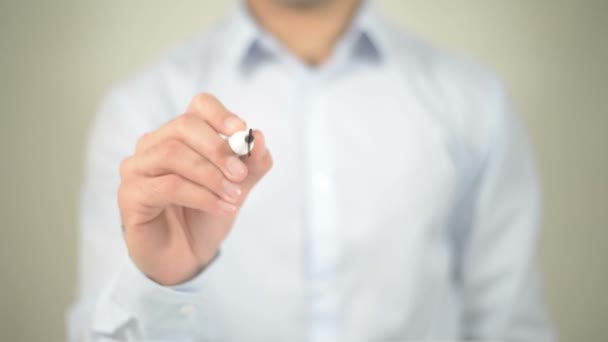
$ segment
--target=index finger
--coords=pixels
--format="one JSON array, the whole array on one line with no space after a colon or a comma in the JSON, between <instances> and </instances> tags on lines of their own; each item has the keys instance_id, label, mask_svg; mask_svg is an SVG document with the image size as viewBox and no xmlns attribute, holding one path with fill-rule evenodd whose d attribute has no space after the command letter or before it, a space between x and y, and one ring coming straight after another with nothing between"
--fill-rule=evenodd
<instances>
[{"instance_id":1,"label":"index finger","mask_svg":"<svg viewBox=\"0 0 608 342\"><path fill-rule=\"evenodd\" d=\"M203 119L217 132L226 136L230 136L236 132L246 129L246 123L240 118L225 108L225 107L217 98L210 94L206 93L201 93L194 97L194 98L188 107L188 112L193 114Z\"/></svg>"}]
</instances>

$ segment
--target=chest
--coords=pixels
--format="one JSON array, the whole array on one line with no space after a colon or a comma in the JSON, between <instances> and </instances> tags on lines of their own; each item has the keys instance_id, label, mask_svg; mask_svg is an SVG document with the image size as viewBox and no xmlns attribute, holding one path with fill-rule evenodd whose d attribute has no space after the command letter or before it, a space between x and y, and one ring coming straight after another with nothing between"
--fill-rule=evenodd
<instances>
[{"instance_id":1,"label":"chest","mask_svg":"<svg viewBox=\"0 0 608 342\"><path fill-rule=\"evenodd\" d=\"M319 81L295 78L277 73L225 88L218 96L226 102L228 107L247 121L251 127L258 128L264 132L275 163L273 168L248 201L250 209L275 217L285 215L284 221L289 222L305 213L301 207L315 205L304 201L323 197L323 192L330 192L330 199L334 205L342 241L355 244L379 237L378 226L388 234L400 239L414 238L413 234L441 234L452 208L459 177L455 159L451 154L453 141L445 138L449 135L448 129L438 118L446 113L435 113L432 108L427 108L400 80L382 72L362 71L342 78ZM268 208L271 203L281 208L280 213Z\"/></svg>"},{"instance_id":2,"label":"chest","mask_svg":"<svg viewBox=\"0 0 608 342\"><path fill-rule=\"evenodd\" d=\"M460 176L446 126L437 118L441 115L425 105L401 81L384 72L363 71L324 81L294 78L275 69L238 82L212 81L209 88L229 109L245 119L251 127L263 130L275 166L251 192L230 235L222 247L222 258L218 259L215 274L206 284L218 302L214 313L239 322L259 311L259 307L272 307L272 316L281 322L286 334L302 328L311 293L318 286L325 289L314 297L320 300L329 299L333 309L350 307L343 321L356 325L384 315L386 308L393 308L393 313L385 323L386 329L407 325L409 313L421 312L416 303L428 303L444 292L438 284L448 284L450 262L447 230Z\"/></svg>"}]
</instances>

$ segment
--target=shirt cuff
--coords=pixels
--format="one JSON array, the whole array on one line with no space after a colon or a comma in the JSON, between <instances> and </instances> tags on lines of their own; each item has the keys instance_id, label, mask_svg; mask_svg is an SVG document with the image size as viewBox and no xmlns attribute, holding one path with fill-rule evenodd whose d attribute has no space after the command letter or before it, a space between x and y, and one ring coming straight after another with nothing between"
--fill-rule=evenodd
<instances>
[{"instance_id":1,"label":"shirt cuff","mask_svg":"<svg viewBox=\"0 0 608 342\"><path fill-rule=\"evenodd\" d=\"M211 263L192 279L182 284L170 287L160 285L149 278L138 269L131 259L127 257L127 261L108 290L107 301L100 306L106 310L97 311L95 322L100 333L113 334L123 327L127 326L134 329L139 337L148 339L179 338L182 334L196 330L196 325L200 325L200 319L199 315L207 297L204 285L209 273L213 268ZM108 320L108 315L113 316L112 325ZM116 312L121 312L121 318L117 319Z\"/></svg>"}]
</instances>

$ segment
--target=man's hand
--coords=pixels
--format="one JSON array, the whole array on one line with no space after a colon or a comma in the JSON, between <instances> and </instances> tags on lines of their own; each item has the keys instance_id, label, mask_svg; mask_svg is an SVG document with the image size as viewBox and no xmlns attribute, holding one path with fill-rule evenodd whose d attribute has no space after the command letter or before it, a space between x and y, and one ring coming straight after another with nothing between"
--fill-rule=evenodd
<instances>
[{"instance_id":1,"label":"man's hand","mask_svg":"<svg viewBox=\"0 0 608 342\"><path fill-rule=\"evenodd\" d=\"M129 255L142 272L158 283L167 286L181 283L195 276L216 254L220 245L232 227L237 211L251 189L272 167L272 159L261 132L254 131L256 145L250 156L239 159L231 150L227 142L218 135L228 136L247 127L240 118L230 112L213 96L206 94L195 96L186 113L169 122L155 131L142 136L138 142L135 154L124 161L121 166L121 182L118 195L118 199Z\"/></svg>"}]
</instances>

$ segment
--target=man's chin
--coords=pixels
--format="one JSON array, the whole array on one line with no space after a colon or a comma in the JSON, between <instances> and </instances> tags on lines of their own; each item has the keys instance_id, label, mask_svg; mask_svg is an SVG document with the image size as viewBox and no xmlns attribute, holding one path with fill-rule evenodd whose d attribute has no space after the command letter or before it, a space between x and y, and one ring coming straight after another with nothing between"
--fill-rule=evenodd
<instances>
[{"instance_id":1,"label":"man's chin","mask_svg":"<svg viewBox=\"0 0 608 342\"><path fill-rule=\"evenodd\" d=\"M277 2L283 5L292 7L301 8L315 8L320 7L330 2L332 0L274 0Z\"/></svg>"}]
</instances>

